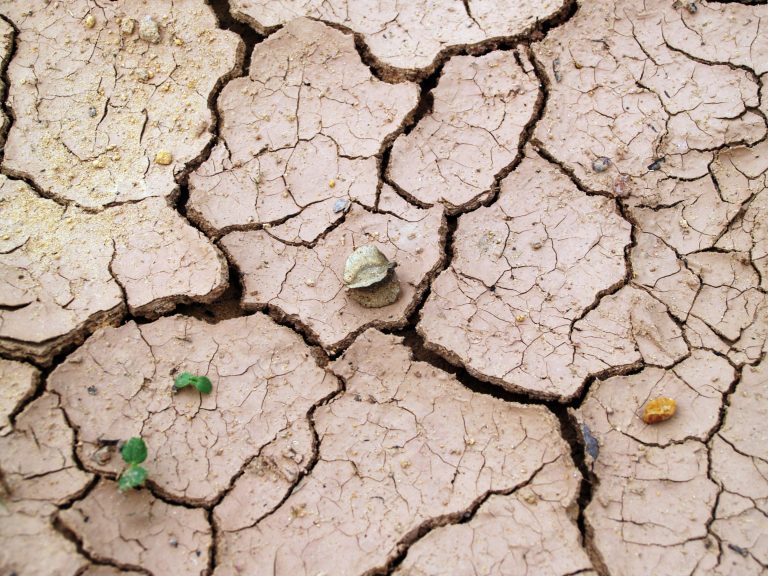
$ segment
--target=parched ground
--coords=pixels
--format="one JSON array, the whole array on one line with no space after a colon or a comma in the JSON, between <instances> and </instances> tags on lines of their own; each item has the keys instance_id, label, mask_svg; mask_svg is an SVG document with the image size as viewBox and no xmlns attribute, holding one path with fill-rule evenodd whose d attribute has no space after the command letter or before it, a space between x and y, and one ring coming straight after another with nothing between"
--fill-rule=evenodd
<instances>
[{"instance_id":1,"label":"parched ground","mask_svg":"<svg viewBox=\"0 0 768 576\"><path fill-rule=\"evenodd\" d=\"M766 1L608 0L24 0L0 0L0 568L2 576L214 575L219 576L760 575L768 574L768 10ZM364 308L346 290L343 271L350 252L371 244L396 264L399 298L384 308ZM146 440L148 481L141 490L118 491L122 442L136 435ZM668 421L647 425L642 417L648 401L673 397L678 412ZM182 371L209 377L213 393L172 389Z\"/></svg>"}]
</instances>

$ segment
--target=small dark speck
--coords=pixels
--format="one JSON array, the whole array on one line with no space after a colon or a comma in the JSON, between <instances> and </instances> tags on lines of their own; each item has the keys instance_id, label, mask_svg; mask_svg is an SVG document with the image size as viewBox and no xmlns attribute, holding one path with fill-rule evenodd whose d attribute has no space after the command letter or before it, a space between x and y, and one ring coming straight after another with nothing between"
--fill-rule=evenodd
<instances>
[{"instance_id":1,"label":"small dark speck","mask_svg":"<svg viewBox=\"0 0 768 576\"><path fill-rule=\"evenodd\" d=\"M655 171L660 169L661 168L661 164L665 161L663 157L653 161L652 163L648 165L647 169L651 171Z\"/></svg>"},{"instance_id":2,"label":"small dark speck","mask_svg":"<svg viewBox=\"0 0 768 576\"><path fill-rule=\"evenodd\" d=\"M697 13L698 9L698 8L695 2L689 2L686 6L687 11L692 14L693 14Z\"/></svg>"},{"instance_id":3,"label":"small dark speck","mask_svg":"<svg viewBox=\"0 0 768 576\"><path fill-rule=\"evenodd\" d=\"M88 394L93 396L97 395L98 390L97 389L95 386L91 385L92 386L88 386L87 390Z\"/></svg>"},{"instance_id":4,"label":"small dark speck","mask_svg":"<svg viewBox=\"0 0 768 576\"><path fill-rule=\"evenodd\" d=\"M195 553L197 557L200 557L202 554L203 553L199 550L196 550Z\"/></svg>"},{"instance_id":5,"label":"small dark speck","mask_svg":"<svg viewBox=\"0 0 768 576\"><path fill-rule=\"evenodd\" d=\"M748 556L748 552L746 549L736 545L729 543L728 546L730 549L744 557Z\"/></svg>"},{"instance_id":6,"label":"small dark speck","mask_svg":"<svg viewBox=\"0 0 768 576\"><path fill-rule=\"evenodd\" d=\"M93 118L94 117L97 115L97 111L95 107L91 106L88 109L88 113L89 117Z\"/></svg>"},{"instance_id":7,"label":"small dark speck","mask_svg":"<svg viewBox=\"0 0 768 576\"><path fill-rule=\"evenodd\" d=\"M667 98L671 98L671 97L667 90L665 90L663 91L665 95Z\"/></svg>"},{"instance_id":8,"label":"small dark speck","mask_svg":"<svg viewBox=\"0 0 768 576\"><path fill-rule=\"evenodd\" d=\"M177 548L178 546L178 540L175 538L171 538L169 542L170 546L174 548Z\"/></svg>"}]
</instances>

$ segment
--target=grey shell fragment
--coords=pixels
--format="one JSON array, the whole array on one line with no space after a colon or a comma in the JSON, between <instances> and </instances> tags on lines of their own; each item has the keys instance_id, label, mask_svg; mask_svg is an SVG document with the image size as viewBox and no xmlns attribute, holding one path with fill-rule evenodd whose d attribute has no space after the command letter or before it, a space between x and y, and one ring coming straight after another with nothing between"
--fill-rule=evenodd
<instances>
[{"instance_id":1,"label":"grey shell fragment","mask_svg":"<svg viewBox=\"0 0 768 576\"><path fill-rule=\"evenodd\" d=\"M364 245L354 251L348 258L346 262L343 278L345 284L351 289L367 287L382 281L386 278L388 272L395 267L395 263L390 262L382 252L374 245Z\"/></svg>"}]
</instances>

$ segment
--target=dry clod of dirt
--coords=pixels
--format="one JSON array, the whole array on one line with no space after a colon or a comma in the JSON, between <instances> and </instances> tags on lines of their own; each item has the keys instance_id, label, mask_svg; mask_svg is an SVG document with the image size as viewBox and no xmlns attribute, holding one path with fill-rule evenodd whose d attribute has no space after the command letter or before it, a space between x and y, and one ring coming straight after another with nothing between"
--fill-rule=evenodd
<instances>
[{"instance_id":1,"label":"dry clod of dirt","mask_svg":"<svg viewBox=\"0 0 768 576\"><path fill-rule=\"evenodd\" d=\"M0 452L3 456L2 465L4 488L8 492L2 497L12 502L21 501L34 501L44 503L61 504L82 491L90 479L90 475L80 470L73 459L74 436L68 425L56 396L47 393L29 404L17 418L13 433L0 438Z\"/></svg>"},{"instance_id":2,"label":"dry clod of dirt","mask_svg":"<svg viewBox=\"0 0 768 576\"><path fill-rule=\"evenodd\" d=\"M561 459L543 467L526 486L509 495L493 495L486 500L468 522L436 528L410 547L404 561L393 574L397 576L444 576L448 566L451 574L461 575L480 574L488 576L523 574L535 574L539 576L563 576L571 574L593 574L590 561L580 541L580 534L573 529L573 518L569 515L579 483L572 473L572 468Z\"/></svg>"},{"instance_id":3,"label":"dry clod of dirt","mask_svg":"<svg viewBox=\"0 0 768 576\"><path fill-rule=\"evenodd\" d=\"M207 521L204 510L171 505L155 498L148 490L132 490L122 494L114 482L102 480L87 496L59 514L59 519L82 543L83 549L93 558L131 568L141 568L157 575L184 574L204 574L208 565L212 539L211 528Z\"/></svg>"},{"instance_id":4,"label":"dry clod of dirt","mask_svg":"<svg viewBox=\"0 0 768 576\"><path fill-rule=\"evenodd\" d=\"M94 214L75 207L64 207L51 200L39 197L27 184L0 176L0 225L4 233L0 240L0 350L16 357L29 357L47 364L58 351L79 340L99 325L117 321L127 309L136 315L155 316L168 311L181 302L206 302L217 298L228 286L228 267L223 255L199 232L193 228L161 199L152 198L109 208Z\"/></svg>"},{"instance_id":5,"label":"dry clod of dirt","mask_svg":"<svg viewBox=\"0 0 768 576\"><path fill-rule=\"evenodd\" d=\"M0 0L0 13L13 21L19 30L16 53L7 70L10 81L8 105L15 118L5 148L4 173L24 176L34 181L47 196L93 208L151 197L170 197L177 191L175 176L185 170L185 165L200 157L210 139L213 119L208 100L218 83L238 68L241 40L232 33L217 28L213 11L201 0L153 0L147 3L123 0L94 7L91 1L77 0L66 2ZM159 148L173 151L174 166L164 166L151 162ZM127 33L123 25L128 19L140 22L139 34ZM81 24L90 9L98 16L92 29ZM180 46L172 41L173 36L185 40ZM148 31L148 21L154 22L154 33Z\"/></svg>"},{"instance_id":6,"label":"dry clod of dirt","mask_svg":"<svg viewBox=\"0 0 768 576\"><path fill-rule=\"evenodd\" d=\"M316 464L287 494L276 510L245 526L229 527L234 518L219 519L216 576L252 573L280 575L359 574L384 568L425 529L452 524L473 515L476 507L484 505L475 524L479 530L490 521L488 511L503 509L507 496L537 522L557 527L560 544L574 554L562 564L587 569L590 563L578 545L578 531L572 514L579 481L556 418L542 406L525 406L471 392L450 375L425 363L413 361L399 338L368 329L330 368L346 384L343 392L315 410L312 418L319 441ZM534 558L510 557L520 570ZM462 562L471 562L476 554L468 548ZM550 549L545 542L537 541L544 556ZM508 515L498 526L515 522ZM248 471L236 484L250 481ZM540 507L529 503L541 499Z\"/></svg>"},{"instance_id":7,"label":"dry clod of dirt","mask_svg":"<svg viewBox=\"0 0 768 576\"><path fill-rule=\"evenodd\" d=\"M723 393L734 374L727 362L709 352L704 357L692 360L680 375L649 367L637 375L616 377L594 383L584 403L576 412L577 419L588 426L600 445L600 454L593 467L593 472L599 481L585 513L586 526L592 535L592 543L610 573L630 576L647 574L650 566L655 573L668 575L707 574L717 560L717 541L708 534L708 524L717 495L717 487L707 474L708 458L705 436L717 423ZM662 394L678 397L680 412L674 419L651 426L644 424L640 417L644 399ZM702 364L720 376L714 379ZM702 371L707 379L698 379Z\"/></svg>"},{"instance_id":8,"label":"dry clod of dirt","mask_svg":"<svg viewBox=\"0 0 768 576\"><path fill-rule=\"evenodd\" d=\"M15 428L11 434L0 438L2 481L0 513L0 535L3 545L0 549L0 574L75 574L87 564L87 560L78 554L76 546L53 528L52 519L56 511L55 505L62 504L79 495L87 486L91 476L78 469L73 458L74 436L65 419L56 396L46 393L29 404L17 418Z\"/></svg>"},{"instance_id":9,"label":"dry clod of dirt","mask_svg":"<svg viewBox=\"0 0 768 576\"><path fill-rule=\"evenodd\" d=\"M730 400L730 404L722 428L711 442L712 477L722 488L711 529L722 543L723 556L718 567L717 574L742 574L746 576L764 574L768 559L768 542L766 538L766 516L768 512L768 436L768 396L765 385L768 380L768 361L764 359L760 364L744 369L741 380Z\"/></svg>"},{"instance_id":10,"label":"dry clod of dirt","mask_svg":"<svg viewBox=\"0 0 768 576\"><path fill-rule=\"evenodd\" d=\"M760 274L761 286L763 290L768 290L768 216L768 139L752 148L735 148L722 153L716 158L715 171L721 192L729 195L742 197L745 191L748 199L742 206L743 210L736 219L731 222L727 232L720 237L716 244L717 248L744 252L749 254L751 262Z\"/></svg>"},{"instance_id":11,"label":"dry clod of dirt","mask_svg":"<svg viewBox=\"0 0 768 576\"><path fill-rule=\"evenodd\" d=\"M686 321L701 284L700 278L693 273L666 242L654 234L638 231L635 236L635 244L632 248L630 258L633 273L632 284L647 290L666 307L671 315L681 321Z\"/></svg>"},{"instance_id":12,"label":"dry clod of dirt","mask_svg":"<svg viewBox=\"0 0 768 576\"><path fill-rule=\"evenodd\" d=\"M747 255L735 252L703 252L687 257L689 268L702 279L702 285L691 309L691 314L702 320L715 332L728 341L737 341L745 329L760 319L761 307L767 296L760 289L759 278Z\"/></svg>"},{"instance_id":13,"label":"dry clod of dirt","mask_svg":"<svg viewBox=\"0 0 768 576\"><path fill-rule=\"evenodd\" d=\"M189 217L213 236L230 230L269 225L271 235L292 242L313 242L344 215L345 211L335 209L339 200L357 200L367 206L375 205L378 183L378 156L384 142L397 132L417 102L418 86L411 83L388 84L377 79L361 61L352 37L319 22L298 18L254 48L249 77L238 78L227 85L217 101L221 117L220 138L209 159L190 177L190 198L187 206Z\"/></svg>"},{"instance_id":14,"label":"dry clod of dirt","mask_svg":"<svg viewBox=\"0 0 768 576\"><path fill-rule=\"evenodd\" d=\"M130 322L118 328L106 328L96 333L51 374L48 386L59 394L70 422L79 429L78 455L85 466L94 471L118 473L124 467L114 444L138 435L147 443L149 455L145 463L151 485L172 498L196 504L211 504L227 489L241 468L272 443L280 450L293 450L307 462L312 451L307 429L307 412L312 405L337 389L336 380L316 365L314 356L298 335L260 314L209 324L193 318L175 316L140 325ZM184 372L209 376L214 385L213 393L203 396L191 388L174 394L174 375Z\"/></svg>"},{"instance_id":15,"label":"dry clod of dirt","mask_svg":"<svg viewBox=\"0 0 768 576\"><path fill-rule=\"evenodd\" d=\"M744 4L758 4L758 1L748 0L743 4L739 2L724 3L712 2L698 3L699 10L694 14L687 14L681 11L673 16L667 12L663 24L664 37L670 48L706 61L716 63L729 63L735 66L749 68L758 75L768 72L768 60L764 57L768 52L768 38L763 27L768 20L768 4L748 6Z\"/></svg>"},{"instance_id":16,"label":"dry clod of dirt","mask_svg":"<svg viewBox=\"0 0 768 576\"><path fill-rule=\"evenodd\" d=\"M615 332L615 319L587 316L582 334L570 325L579 319L600 293L622 282L626 272L623 251L628 244L630 227L607 198L583 195L557 168L530 151L514 172L502 180L499 200L493 205L460 217L454 240L454 256L449 268L439 276L422 311L418 329L429 347L452 361L464 365L471 374L505 387L543 397L567 399L578 393L587 377L604 369L639 361L629 320L622 321L628 328L606 345L604 333ZM639 307L637 313L663 318L667 313ZM674 341L676 328L670 318L665 335ZM658 350L659 363L665 363L668 351ZM591 343L590 332L603 331ZM677 354L682 341L671 350ZM630 309L616 310L626 316Z\"/></svg>"},{"instance_id":17,"label":"dry clod of dirt","mask_svg":"<svg viewBox=\"0 0 768 576\"><path fill-rule=\"evenodd\" d=\"M0 553L0 571L5 575L47 574L76 575L88 565L86 558L79 554L75 545L53 527L53 518L57 510L55 506L48 503L25 500L21 501L5 502L0 508L0 539L4 543Z\"/></svg>"},{"instance_id":18,"label":"dry clod of dirt","mask_svg":"<svg viewBox=\"0 0 768 576\"><path fill-rule=\"evenodd\" d=\"M768 507L768 450L766 379L766 362L744 369L723 421L719 412L737 373L725 359L705 350L694 350L690 357L668 371L649 367L637 374L595 382L581 408L574 412L577 418L591 429L600 444L600 457L593 470L599 482L585 516L595 547L611 573L646 575L648 566L654 566L657 573L674 574L762 574L768 557L763 528ZM646 399L660 395L676 397L679 411L673 419L649 427L640 420L640 407Z\"/></svg>"},{"instance_id":19,"label":"dry clod of dirt","mask_svg":"<svg viewBox=\"0 0 768 576\"><path fill-rule=\"evenodd\" d=\"M32 397L40 380L40 372L36 368L29 364L2 359L0 359L0 436L4 436L12 432L10 417L25 401Z\"/></svg>"},{"instance_id":20,"label":"dry clod of dirt","mask_svg":"<svg viewBox=\"0 0 768 576\"><path fill-rule=\"evenodd\" d=\"M431 91L434 101L432 112L424 117L409 134L399 136L393 147L388 170L389 179L407 194L422 204L430 205L440 202L452 213L476 206L488 198L495 177L517 156L524 129L533 117L540 94L538 81L525 55L503 50L479 57L463 56L453 58L445 65L436 88Z\"/></svg>"},{"instance_id":21,"label":"dry clod of dirt","mask_svg":"<svg viewBox=\"0 0 768 576\"><path fill-rule=\"evenodd\" d=\"M404 218L390 213L373 213L354 203L342 223L329 232L312 247L287 245L271 235L272 230L233 232L222 238L221 245L239 271L244 285L242 304L249 309L268 307L289 320L299 323L327 350L334 351L348 343L367 327L402 327L417 304L433 273L441 266L444 256L442 245L445 229L442 209L437 207L426 210L411 207L403 211ZM353 300L345 288L343 275L348 255L358 247L369 244L376 246L390 262L397 262L397 276L401 292L396 302L381 308L368 308ZM390 199L394 208L399 202Z\"/></svg>"},{"instance_id":22,"label":"dry clod of dirt","mask_svg":"<svg viewBox=\"0 0 768 576\"><path fill-rule=\"evenodd\" d=\"M702 182L675 182L674 177L703 178L717 148L730 144L758 142L766 136L766 118L754 110L759 105L759 87L751 71L705 61L721 44L709 37L709 24L715 19L728 27L728 47L723 54L752 66L752 40L747 30L759 28L759 16L753 13L746 31L722 12L731 11L730 5L711 3L694 15L666 0L651 0L642 4L629 0L584 3L574 17L534 46L534 52L550 80L550 96L543 119L536 125L535 140L590 189L614 195L617 182L633 202L651 207L667 207L692 194L710 194L707 203L718 204L708 177ZM611 158L611 166L603 172L592 171L592 162L598 157ZM560 82L549 65L558 59ZM678 40L685 44L690 56L671 43ZM704 207L687 207L695 212L701 208L700 218L709 217ZM694 30L707 30L700 36Z\"/></svg>"},{"instance_id":23,"label":"dry clod of dirt","mask_svg":"<svg viewBox=\"0 0 768 576\"><path fill-rule=\"evenodd\" d=\"M393 74L401 74L405 71L423 71L433 68L439 52L506 36L516 36L532 29L536 24L557 14L566 3L562 0L477 0L453 1L413 0L403 3L380 2L375 0L243 0L231 0L230 5L234 16L254 26L260 33L266 33L299 17L303 16L336 24L361 36L372 56L386 68L395 67Z\"/></svg>"}]
</instances>

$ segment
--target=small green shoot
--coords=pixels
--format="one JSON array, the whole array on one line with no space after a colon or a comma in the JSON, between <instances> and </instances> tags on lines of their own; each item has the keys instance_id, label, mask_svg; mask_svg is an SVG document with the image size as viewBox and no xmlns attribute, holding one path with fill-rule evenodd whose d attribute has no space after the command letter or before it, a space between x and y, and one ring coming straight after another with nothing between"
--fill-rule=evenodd
<instances>
[{"instance_id":1,"label":"small green shoot","mask_svg":"<svg viewBox=\"0 0 768 576\"><path fill-rule=\"evenodd\" d=\"M132 437L123 445L120 451L123 459L128 465L121 475L118 481L118 487L121 492L131 489L143 486L147 478L148 474L145 468L138 465L145 461L147 457L147 448L145 442L139 437Z\"/></svg>"},{"instance_id":2,"label":"small green shoot","mask_svg":"<svg viewBox=\"0 0 768 576\"><path fill-rule=\"evenodd\" d=\"M174 390L179 390L190 385L197 389L202 394L209 394L212 390L212 384L210 379L205 376L196 376L187 372L183 372L175 378L174 385Z\"/></svg>"}]
</instances>

